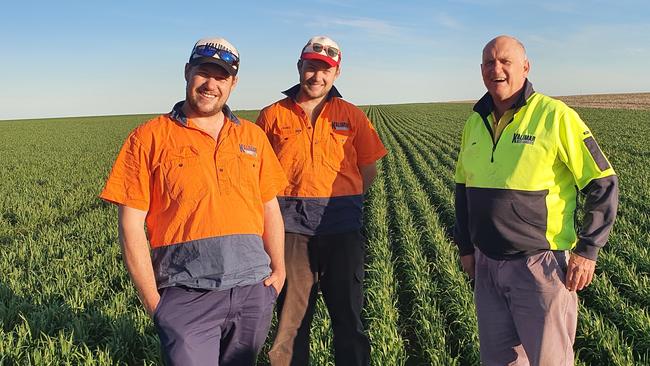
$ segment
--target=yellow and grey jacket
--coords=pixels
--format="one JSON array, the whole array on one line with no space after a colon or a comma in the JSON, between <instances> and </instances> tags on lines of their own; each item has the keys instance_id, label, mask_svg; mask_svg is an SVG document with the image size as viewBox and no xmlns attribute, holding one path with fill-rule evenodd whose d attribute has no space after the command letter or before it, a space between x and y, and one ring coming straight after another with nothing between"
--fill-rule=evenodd
<instances>
[{"instance_id":1,"label":"yellow and grey jacket","mask_svg":"<svg viewBox=\"0 0 650 366\"><path fill-rule=\"evenodd\" d=\"M564 250L575 249L576 254L596 260L599 249L605 245L616 215L618 200L618 180L612 167L600 149L589 129L576 112L560 101L535 92L528 79L517 101L512 107L515 113L499 137L494 140L492 126L494 103L488 92L477 102L465 125L455 174L456 188L456 221L454 239L462 255L471 254L476 246L486 255L494 259L512 259L531 255L546 250ZM585 194L585 217L581 229L576 234L575 217L578 190Z\"/></svg>"}]
</instances>

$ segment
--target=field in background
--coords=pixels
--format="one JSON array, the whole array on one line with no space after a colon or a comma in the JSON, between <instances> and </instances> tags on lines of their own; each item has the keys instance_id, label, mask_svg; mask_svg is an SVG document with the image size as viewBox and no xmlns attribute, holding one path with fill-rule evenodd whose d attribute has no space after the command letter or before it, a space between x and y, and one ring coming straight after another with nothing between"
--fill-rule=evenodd
<instances>
[{"instance_id":1,"label":"field in background","mask_svg":"<svg viewBox=\"0 0 650 366\"><path fill-rule=\"evenodd\" d=\"M629 109L646 110L650 110L650 93L624 93L620 94L604 94L584 95L562 96L556 97L573 107L609 108Z\"/></svg>"},{"instance_id":2,"label":"field in background","mask_svg":"<svg viewBox=\"0 0 650 366\"><path fill-rule=\"evenodd\" d=\"M650 110L650 92L644 93L629 93L607 94L576 95L564 96L555 96L555 98L562 100L570 106L576 108L574 107L617 109ZM460 102L453 102L456 103L473 103L476 101L462 101Z\"/></svg>"},{"instance_id":3,"label":"field in background","mask_svg":"<svg viewBox=\"0 0 650 366\"><path fill-rule=\"evenodd\" d=\"M151 116L98 117L0 122L0 237L0 360L0 364L47 364L128 365L160 364L157 339L151 323L139 303L121 261L116 228L116 209L96 198L120 146L131 129ZM478 365L478 341L470 286L457 261L457 252L449 237L453 222L453 174L461 128L472 107L467 104L415 104L365 107L390 152L380 163L380 174L366 201L365 231L369 240L365 284L367 289L364 319L371 338L373 365ZM619 216L608 246L601 252L594 284L580 294L581 306L576 350L579 365L650 365L650 167L650 125L650 111L577 108L589 125L620 177L621 195ZM333 365L328 317L321 301L313 324L312 365ZM258 112L249 110L239 115L253 120Z\"/></svg>"}]
</instances>

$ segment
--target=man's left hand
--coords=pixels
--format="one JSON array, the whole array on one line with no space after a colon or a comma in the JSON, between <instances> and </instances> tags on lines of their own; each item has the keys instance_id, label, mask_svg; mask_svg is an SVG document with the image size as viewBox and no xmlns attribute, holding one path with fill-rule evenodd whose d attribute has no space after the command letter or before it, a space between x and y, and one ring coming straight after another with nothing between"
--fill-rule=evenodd
<instances>
[{"instance_id":1,"label":"man's left hand","mask_svg":"<svg viewBox=\"0 0 650 366\"><path fill-rule=\"evenodd\" d=\"M565 283L568 290L573 291L581 290L587 287L592 282L595 270L596 262L574 253L572 253L569 260Z\"/></svg>"},{"instance_id":2,"label":"man's left hand","mask_svg":"<svg viewBox=\"0 0 650 366\"><path fill-rule=\"evenodd\" d=\"M270 276L264 280L264 285L267 286L273 285L278 295L279 295L284 285L286 277L286 273L277 271L273 272L272 272Z\"/></svg>"}]
</instances>

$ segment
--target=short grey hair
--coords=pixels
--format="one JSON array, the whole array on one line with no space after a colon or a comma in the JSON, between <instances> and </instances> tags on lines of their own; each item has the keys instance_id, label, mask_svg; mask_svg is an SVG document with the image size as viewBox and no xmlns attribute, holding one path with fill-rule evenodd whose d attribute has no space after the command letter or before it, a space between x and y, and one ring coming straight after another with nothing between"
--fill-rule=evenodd
<instances>
[{"instance_id":1,"label":"short grey hair","mask_svg":"<svg viewBox=\"0 0 650 366\"><path fill-rule=\"evenodd\" d=\"M515 37L508 35L499 35L488 42L484 47L482 52L484 53L488 46L496 42L497 39L501 38L505 38L510 39L514 41L520 46L523 51L524 57L524 61L528 61L526 49L524 45L520 40Z\"/></svg>"}]
</instances>

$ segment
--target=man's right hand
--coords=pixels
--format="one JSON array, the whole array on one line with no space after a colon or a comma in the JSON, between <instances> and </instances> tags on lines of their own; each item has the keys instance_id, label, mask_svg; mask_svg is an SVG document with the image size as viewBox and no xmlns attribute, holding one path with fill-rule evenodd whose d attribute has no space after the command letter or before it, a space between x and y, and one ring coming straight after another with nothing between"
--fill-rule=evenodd
<instances>
[{"instance_id":1,"label":"man's right hand","mask_svg":"<svg viewBox=\"0 0 650 366\"><path fill-rule=\"evenodd\" d=\"M468 254L470 255L465 255L460 257L461 264L464 271L468 274L471 279L474 279L475 275L475 259L474 254Z\"/></svg>"},{"instance_id":2,"label":"man's right hand","mask_svg":"<svg viewBox=\"0 0 650 366\"><path fill-rule=\"evenodd\" d=\"M153 317L156 309L160 300L160 296L159 294L155 294L152 299L143 299L143 305L145 309L145 310L152 319Z\"/></svg>"},{"instance_id":3,"label":"man's right hand","mask_svg":"<svg viewBox=\"0 0 650 366\"><path fill-rule=\"evenodd\" d=\"M270 276L264 280L264 286L274 286L277 295L278 294L279 295L285 283L286 279L286 272L282 271L273 271Z\"/></svg>"}]
</instances>

